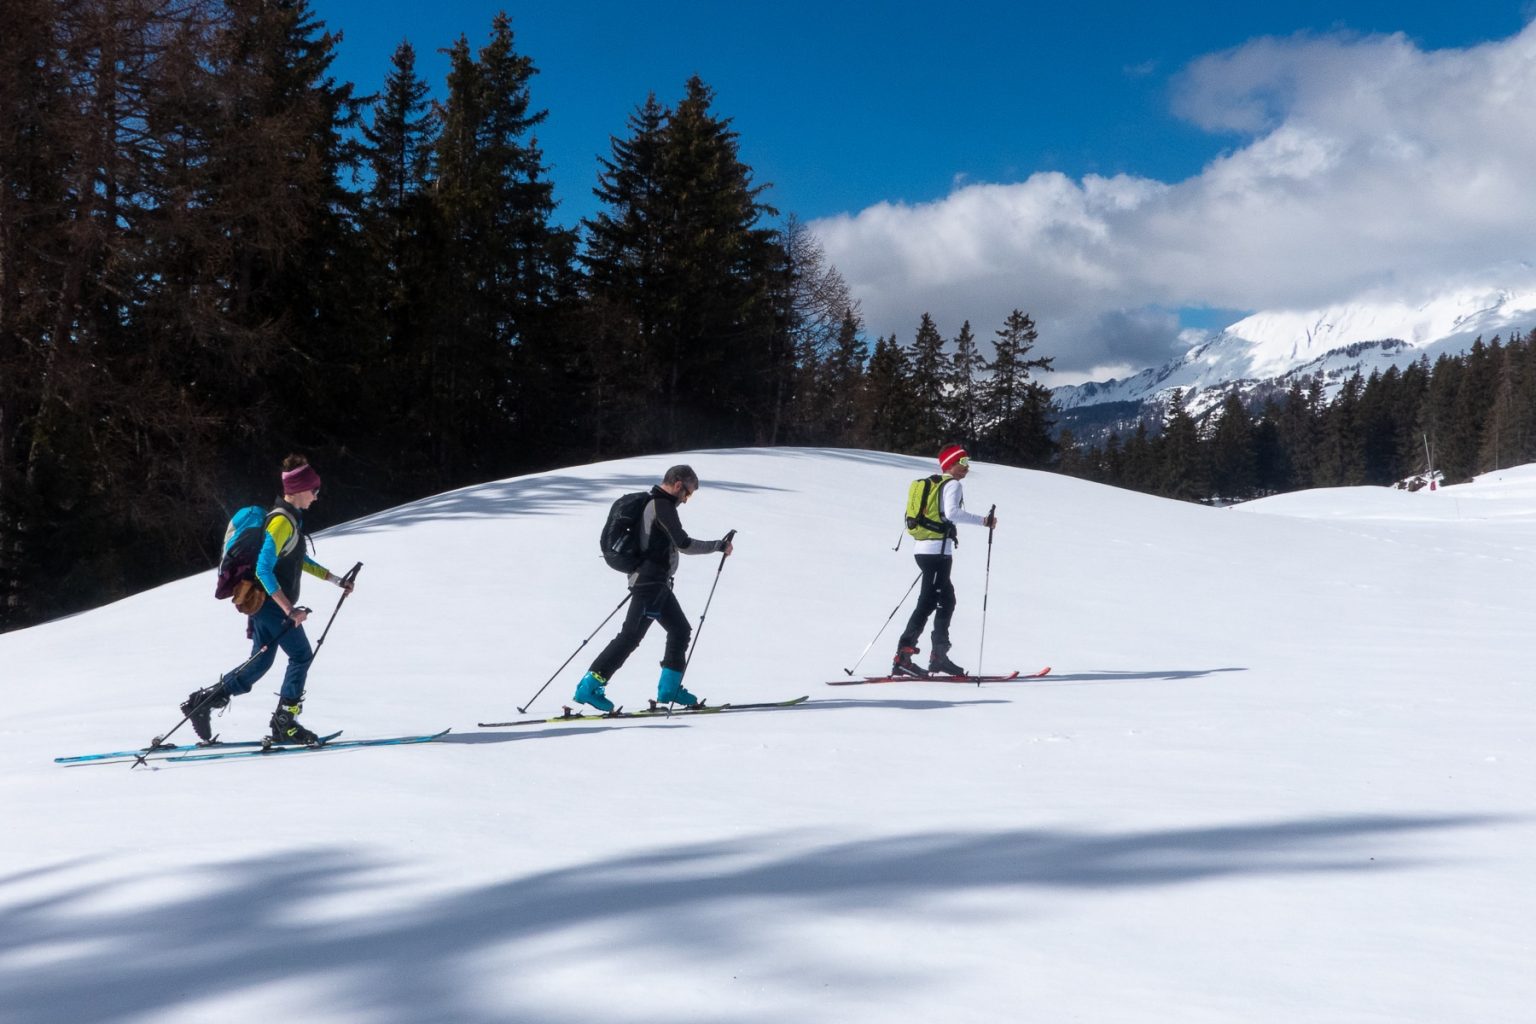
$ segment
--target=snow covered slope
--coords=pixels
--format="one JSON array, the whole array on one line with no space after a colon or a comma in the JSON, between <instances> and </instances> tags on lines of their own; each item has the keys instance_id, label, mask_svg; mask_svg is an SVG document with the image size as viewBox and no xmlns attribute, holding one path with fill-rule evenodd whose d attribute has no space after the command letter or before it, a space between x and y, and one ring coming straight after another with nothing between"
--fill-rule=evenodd
<instances>
[{"instance_id":1,"label":"snow covered slope","mask_svg":"<svg viewBox=\"0 0 1536 1024\"><path fill-rule=\"evenodd\" d=\"M1230 386L1266 382L1284 385L1293 377L1324 374L1330 396L1356 370L1365 376L1393 365L1401 367L1422 357L1464 352L1479 335L1486 340L1536 328L1536 291L1463 289L1419 305L1361 302L1312 311L1262 312L1238 321L1176 360L1127 378L1058 388L1052 393L1064 411L1106 402L1147 401L1164 397L1174 388L1182 388L1191 399L1198 392L1214 392L1196 407L1216 405Z\"/></svg>"},{"instance_id":2,"label":"snow covered slope","mask_svg":"<svg viewBox=\"0 0 1536 1024\"><path fill-rule=\"evenodd\" d=\"M1015 1022L1425 1022L1525 1020L1534 1002L1536 775L1530 618L1536 599L1536 474L1529 469L1435 492L1325 491L1214 511L1039 473L979 465L965 484L970 508L999 507L989 572L985 531L967 529L957 560L956 655L975 668L987 590L985 669L1055 667L1045 680L982 686L930 683L835 687L915 576L909 543L894 554L905 487L930 461L870 452L781 449L695 452L573 468L456 491L325 531L317 555L330 566L366 565L312 673L305 721L359 738L454 726L438 744L155 767L56 767L52 756L141 743L176 721L175 703L244 656L239 616L211 599L211 571L67 620L0 637L8 700L0 722L0 1017L8 1023L280 1019L310 1022ZM717 579L688 683L714 702L812 696L801 708L680 719L479 729L475 722L509 719L622 597L622 581L596 558L596 535L609 501L686 458L704 481L682 518L698 537L739 529L735 556L685 559L676 590L695 623ZM629 706L653 693L661 640L651 636L609 689ZM228 739L262 731L275 676L213 721ZM573 661L532 710L556 712L611 625ZM338 592L320 585L305 592L322 623ZM859 668L879 670L894 644L894 624Z\"/></svg>"}]
</instances>

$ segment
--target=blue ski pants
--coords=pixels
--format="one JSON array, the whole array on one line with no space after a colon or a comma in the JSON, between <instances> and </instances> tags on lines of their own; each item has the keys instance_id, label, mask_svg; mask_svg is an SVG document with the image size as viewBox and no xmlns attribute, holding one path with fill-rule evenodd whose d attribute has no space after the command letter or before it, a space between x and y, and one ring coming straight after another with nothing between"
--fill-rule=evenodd
<instances>
[{"instance_id":1,"label":"blue ski pants","mask_svg":"<svg viewBox=\"0 0 1536 1024\"><path fill-rule=\"evenodd\" d=\"M288 662L281 690L281 697L285 703L296 703L302 700L308 671L313 657L313 651L302 625L284 629L288 620L278 605L269 597L250 619L253 644L251 659L223 676L220 682L231 695L247 694L254 685L272 667L279 647L288 656Z\"/></svg>"}]
</instances>

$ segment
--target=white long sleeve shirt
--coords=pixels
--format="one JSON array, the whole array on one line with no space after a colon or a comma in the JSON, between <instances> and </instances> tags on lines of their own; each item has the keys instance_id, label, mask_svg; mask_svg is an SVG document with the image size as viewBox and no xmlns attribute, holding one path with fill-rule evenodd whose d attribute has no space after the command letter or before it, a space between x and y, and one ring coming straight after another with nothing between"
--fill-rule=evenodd
<instances>
[{"instance_id":1,"label":"white long sleeve shirt","mask_svg":"<svg viewBox=\"0 0 1536 1024\"><path fill-rule=\"evenodd\" d=\"M951 479L943 484L941 499L942 518L957 524L985 525L985 517L965 511L962 484L960 479ZM915 542L915 554L938 554L953 555L954 543L946 538L942 539L919 540Z\"/></svg>"}]
</instances>

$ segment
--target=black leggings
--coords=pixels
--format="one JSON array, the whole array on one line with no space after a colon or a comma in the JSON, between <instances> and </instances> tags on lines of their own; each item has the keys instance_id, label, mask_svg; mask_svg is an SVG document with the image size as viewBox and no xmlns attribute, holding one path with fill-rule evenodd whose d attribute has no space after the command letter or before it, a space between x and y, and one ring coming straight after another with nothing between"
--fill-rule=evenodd
<instances>
[{"instance_id":1,"label":"black leggings","mask_svg":"<svg viewBox=\"0 0 1536 1024\"><path fill-rule=\"evenodd\" d=\"M637 584L632 590L632 596L621 631L613 638L592 663L590 670L605 679L610 679L640 644L653 621L659 621L667 635L666 644L661 666L681 672L685 667L687 650L691 636L691 627L671 589L665 582Z\"/></svg>"},{"instance_id":2,"label":"black leggings","mask_svg":"<svg viewBox=\"0 0 1536 1024\"><path fill-rule=\"evenodd\" d=\"M919 554L914 556L921 573L921 588L917 604L899 640L900 647L914 647L930 615L935 612L932 636L933 652L942 653L950 648L949 626L956 604L955 590L950 578L953 559L952 555L930 554Z\"/></svg>"}]
</instances>

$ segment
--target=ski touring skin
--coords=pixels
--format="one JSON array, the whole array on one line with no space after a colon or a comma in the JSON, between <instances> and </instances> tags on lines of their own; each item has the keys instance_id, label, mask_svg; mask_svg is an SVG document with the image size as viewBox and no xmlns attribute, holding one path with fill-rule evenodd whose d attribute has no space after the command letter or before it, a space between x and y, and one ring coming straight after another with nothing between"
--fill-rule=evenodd
<instances>
[{"instance_id":1,"label":"ski touring skin","mask_svg":"<svg viewBox=\"0 0 1536 1024\"><path fill-rule=\"evenodd\" d=\"M578 722L594 722L620 719L686 717L723 712L790 707L810 701L809 695L783 701L740 704L736 703L688 708L670 708L652 701L650 709L628 712L620 710L607 714L595 713L583 714L568 713L551 717L501 722L477 723L483 728Z\"/></svg>"},{"instance_id":2,"label":"ski touring skin","mask_svg":"<svg viewBox=\"0 0 1536 1024\"><path fill-rule=\"evenodd\" d=\"M1036 672L1024 674L1018 671L1002 674L973 676L965 675L887 676L873 676L827 681L826 685L839 686L881 683L916 682L963 683L973 684L1003 682L1019 679L1036 679L1046 677L1051 672L1051 667L1046 667Z\"/></svg>"},{"instance_id":3,"label":"ski touring skin","mask_svg":"<svg viewBox=\"0 0 1536 1024\"><path fill-rule=\"evenodd\" d=\"M173 762L185 762L240 758L260 758L294 754L315 753L328 750L415 744L434 741L449 733L452 729L444 729L438 733L373 739L336 741L313 746L297 745L273 745L269 748L245 749L229 751L215 751L172 756L164 759Z\"/></svg>"},{"instance_id":4,"label":"ski touring skin","mask_svg":"<svg viewBox=\"0 0 1536 1024\"><path fill-rule=\"evenodd\" d=\"M165 759L169 756L197 751L228 750L263 747L273 743L270 739L254 741L221 741L216 740L189 744L167 744L150 748L59 757L53 759L55 763L67 766L112 761L120 759L146 757L152 759ZM328 743L341 735L343 731L339 730L321 738L322 743Z\"/></svg>"}]
</instances>

